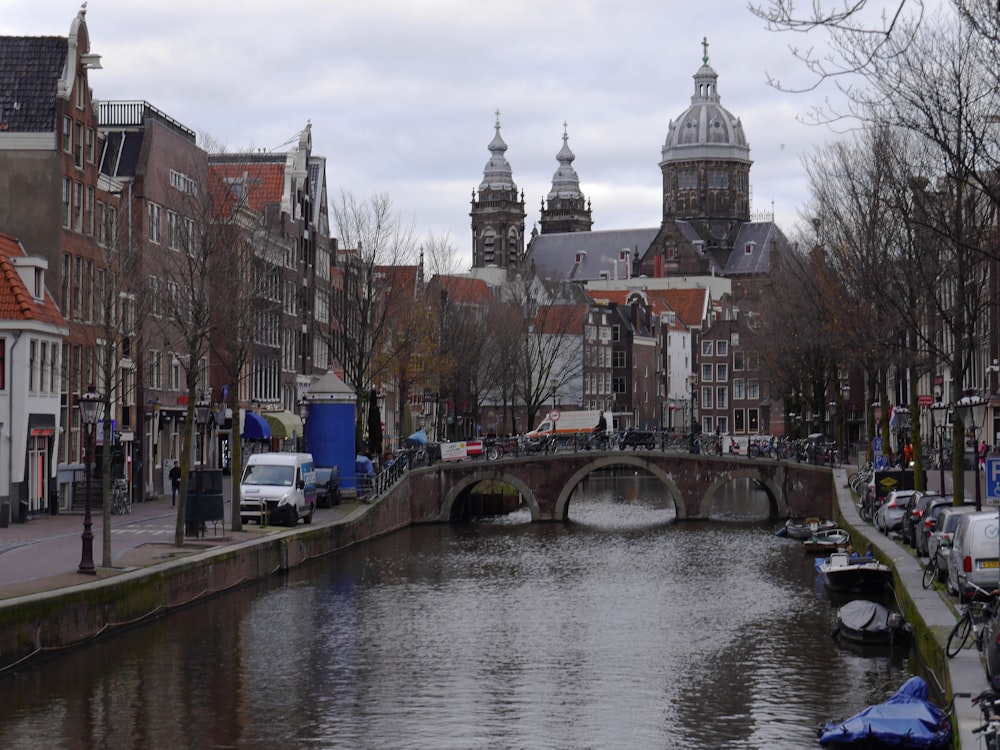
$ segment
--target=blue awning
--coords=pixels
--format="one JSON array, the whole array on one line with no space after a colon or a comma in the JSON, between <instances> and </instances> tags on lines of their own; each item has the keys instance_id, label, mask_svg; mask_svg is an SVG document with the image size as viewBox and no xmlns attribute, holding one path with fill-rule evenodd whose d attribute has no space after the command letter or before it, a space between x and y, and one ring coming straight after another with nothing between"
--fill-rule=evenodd
<instances>
[{"instance_id":1,"label":"blue awning","mask_svg":"<svg viewBox=\"0 0 1000 750\"><path fill-rule=\"evenodd\" d=\"M242 437L249 440L262 440L271 438L271 430L266 420L255 412L247 411L243 412L244 422Z\"/></svg>"}]
</instances>

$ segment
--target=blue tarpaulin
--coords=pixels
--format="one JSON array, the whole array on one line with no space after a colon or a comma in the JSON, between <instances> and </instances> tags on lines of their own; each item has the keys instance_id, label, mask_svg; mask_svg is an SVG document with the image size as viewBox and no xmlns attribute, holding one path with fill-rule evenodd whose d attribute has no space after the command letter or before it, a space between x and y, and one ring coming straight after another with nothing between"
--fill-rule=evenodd
<instances>
[{"instance_id":1,"label":"blue tarpaulin","mask_svg":"<svg viewBox=\"0 0 1000 750\"><path fill-rule=\"evenodd\" d=\"M421 429L410 435L407 439L407 444L411 443L422 446L426 446L428 441L428 437L425 430Z\"/></svg>"},{"instance_id":2,"label":"blue tarpaulin","mask_svg":"<svg viewBox=\"0 0 1000 750\"><path fill-rule=\"evenodd\" d=\"M896 693L883 703L870 706L847 720L836 722L829 722L820 729L819 745L845 748L854 747L872 747L873 742L883 743L885 747L927 750L950 747L952 732L946 713L928 701L928 686L922 678L916 676L909 679Z\"/></svg>"}]
</instances>

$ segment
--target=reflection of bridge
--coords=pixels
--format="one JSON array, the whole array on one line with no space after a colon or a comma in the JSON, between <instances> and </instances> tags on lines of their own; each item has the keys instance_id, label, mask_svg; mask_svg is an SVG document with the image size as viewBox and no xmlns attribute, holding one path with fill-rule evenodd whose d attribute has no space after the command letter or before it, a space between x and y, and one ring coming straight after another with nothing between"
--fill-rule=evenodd
<instances>
[{"instance_id":1,"label":"reflection of bridge","mask_svg":"<svg viewBox=\"0 0 1000 750\"><path fill-rule=\"evenodd\" d=\"M626 466L649 473L661 481L667 496L673 501L678 519L708 519L712 500L720 488L737 480L749 480L768 494L772 518L800 515L832 516L834 493L832 473L826 468L782 461L641 451L634 452L604 451L500 459L496 461L466 461L454 463L439 463L427 468L413 470L392 492L407 491L410 497L411 521L416 522L445 522L463 517L466 501L472 488L482 481L499 481L513 486L520 492L531 511L532 521L559 521L568 519L569 504L574 490L583 479L596 470L614 466ZM714 511L725 513L725 508L715 505Z\"/></svg>"}]
</instances>

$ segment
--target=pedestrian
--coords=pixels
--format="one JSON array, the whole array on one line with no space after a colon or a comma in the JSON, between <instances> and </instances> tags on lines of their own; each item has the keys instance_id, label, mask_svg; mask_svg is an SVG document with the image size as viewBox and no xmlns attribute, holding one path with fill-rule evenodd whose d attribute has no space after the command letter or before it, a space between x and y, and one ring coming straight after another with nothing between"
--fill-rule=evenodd
<instances>
[{"instance_id":1,"label":"pedestrian","mask_svg":"<svg viewBox=\"0 0 1000 750\"><path fill-rule=\"evenodd\" d=\"M984 469L988 452L988 446L983 439L978 446L978 454L979 466Z\"/></svg>"},{"instance_id":2,"label":"pedestrian","mask_svg":"<svg viewBox=\"0 0 1000 750\"><path fill-rule=\"evenodd\" d=\"M181 470L178 461L175 460L169 474L169 478L171 483L172 493L172 507L174 507L176 503L178 491L180 486L181 476Z\"/></svg>"}]
</instances>

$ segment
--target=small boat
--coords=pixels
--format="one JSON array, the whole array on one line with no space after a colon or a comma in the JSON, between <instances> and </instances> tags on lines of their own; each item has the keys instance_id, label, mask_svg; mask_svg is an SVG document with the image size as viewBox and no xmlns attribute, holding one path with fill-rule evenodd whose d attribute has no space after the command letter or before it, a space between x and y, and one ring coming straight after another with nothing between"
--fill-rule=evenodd
<instances>
[{"instance_id":1,"label":"small boat","mask_svg":"<svg viewBox=\"0 0 1000 750\"><path fill-rule=\"evenodd\" d=\"M917 675L905 682L897 692L883 703L873 705L845 720L827 722L818 729L818 740L821 746L836 748L917 748L924 750L940 750L951 746L952 730L947 713L928 701L928 688L926 682Z\"/></svg>"},{"instance_id":2,"label":"small boat","mask_svg":"<svg viewBox=\"0 0 1000 750\"><path fill-rule=\"evenodd\" d=\"M832 635L836 638L862 644L889 644L901 642L909 637L911 628L900 613L890 611L881 604L863 599L857 599L846 604L837 610L837 625Z\"/></svg>"},{"instance_id":3,"label":"small boat","mask_svg":"<svg viewBox=\"0 0 1000 750\"><path fill-rule=\"evenodd\" d=\"M816 568L828 590L835 591L877 591L892 583L892 568L869 556L864 558L855 553L839 552L832 553L829 557L816 560Z\"/></svg>"},{"instance_id":4,"label":"small boat","mask_svg":"<svg viewBox=\"0 0 1000 750\"><path fill-rule=\"evenodd\" d=\"M833 520L814 516L798 516L787 519L785 526L785 536L794 539L804 540L821 531L826 531L836 528L836 524Z\"/></svg>"},{"instance_id":5,"label":"small boat","mask_svg":"<svg viewBox=\"0 0 1000 750\"><path fill-rule=\"evenodd\" d=\"M846 549L850 543L850 534L845 530L838 528L820 531L807 538L803 543L803 549L808 553L831 553L841 549Z\"/></svg>"}]
</instances>

